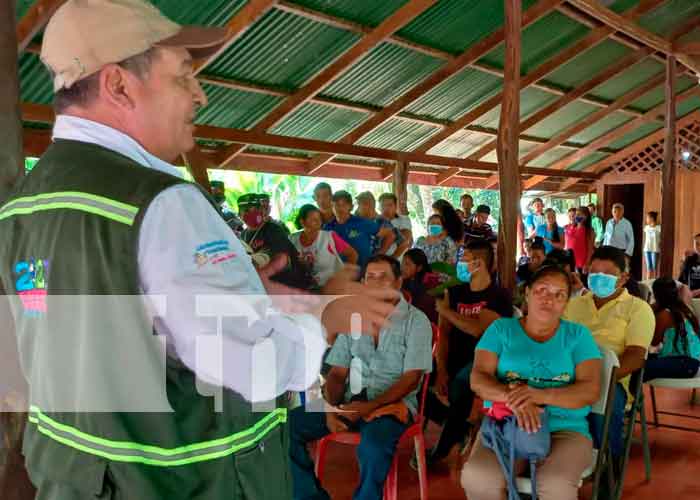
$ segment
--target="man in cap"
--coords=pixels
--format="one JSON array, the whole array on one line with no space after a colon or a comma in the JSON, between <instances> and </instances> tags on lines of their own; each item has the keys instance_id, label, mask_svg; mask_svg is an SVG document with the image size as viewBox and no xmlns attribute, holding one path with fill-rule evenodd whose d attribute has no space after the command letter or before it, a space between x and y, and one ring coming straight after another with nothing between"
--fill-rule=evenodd
<instances>
[{"instance_id":1,"label":"man in cap","mask_svg":"<svg viewBox=\"0 0 700 500\"><path fill-rule=\"evenodd\" d=\"M282 291L268 279L275 269L260 275L215 206L199 187L184 180L170 162L194 146L194 114L208 102L194 74L195 61L219 51L226 39L225 29L179 26L143 0L69 0L58 9L46 27L40 56L53 75L55 119L53 143L0 209L0 281L8 293L15 321L22 366L30 388L30 407L23 448L27 469L41 499L239 499L274 500L291 497L285 408L274 404L287 390L303 391L316 380L326 343L320 321L308 314L272 314L267 290ZM368 289L343 275L332 278L329 292L358 295L351 301L336 301L323 311L324 326L330 331L347 331L351 311L362 311L364 328L380 322L393 308L394 295ZM253 410L256 402L270 402L261 413Z\"/></svg>"},{"instance_id":2,"label":"man in cap","mask_svg":"<svg viewBox=\"0 0 700 500\"><path fill-rule=\"evenodd\" d=\"M479 240L485 240L495 244L497 237L490 224L487 222L491 212L490 206L482 204L478 206L470 224L465 224L464 245L466 246L470 241Z\"/></svg>"},{"instance_id":3,"label":"man in cap","mask_svg":"<svg viewBox=\"0 0 700 500\"><path fill-rule=\"evenodd\" d=\"M225 193L225 185L223 181L214 180L210 182L211 192L212 196L220 208L225 220L231 228L239 237L244 225L243 222L231 209L226 200Z\"/></svg>"}]
</instances>

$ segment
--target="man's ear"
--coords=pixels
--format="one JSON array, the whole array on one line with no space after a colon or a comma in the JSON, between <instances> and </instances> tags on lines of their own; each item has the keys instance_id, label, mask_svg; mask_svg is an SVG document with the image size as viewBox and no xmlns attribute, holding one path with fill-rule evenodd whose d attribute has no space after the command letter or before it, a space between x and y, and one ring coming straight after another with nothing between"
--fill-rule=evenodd
<instances>
[{"instance_id":1,"label":"man's ear","mask_svg":"<svg viewBox=\"0 0 700 500\"><path fill-rule=\"evenodd\" d=\"M618 284L620 288L624 287L628 281L631 275L627 272L623 272L618 279Z\"/></svg>"},{"instance_id":2,"label":"man's ear","mask_svg":"<svg viewBox=\"0 0 700 500\"><path fill-rule=\"evenodd\" d=\"M102 69L99 77L100 83L100 94L112 104L120 108L127 110L133 110L136 106L133 93L137 78L123 68L116 64L109 64Z\"/></svg>"}]
</instances>

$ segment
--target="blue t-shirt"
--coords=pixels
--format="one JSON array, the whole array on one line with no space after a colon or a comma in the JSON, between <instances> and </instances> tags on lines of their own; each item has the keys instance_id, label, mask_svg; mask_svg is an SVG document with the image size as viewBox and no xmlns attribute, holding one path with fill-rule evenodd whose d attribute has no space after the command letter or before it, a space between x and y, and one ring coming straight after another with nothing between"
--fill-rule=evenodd
<instances>
[{"instance_id":1,"label":"blue t-shirt","mask_svg":"<svg viewBox=\"0 0 700 500\"><path fill-rule=\"evenodd\" d=\"M534 213L530 213L524 218L525 233L526 231L525 237L528 237L531 232L536 230L539 226L546 223L545 215L538 215Z\"/></svg>"},{"instance_id":2,"label":"blue t-shirt","mask_svg":"<svg viewBox=\"0 0 700 500\"><path fill-rule=\"evenodd\" d=\"M527 381L528 385L539 388L561 387L574 383L576 366L587 360L601 358L600 350L594 341L590 330L582 325L563 320L554 336L546 342L538 342L532 339L526 334L517 318L500 318L492 323L481 338L476 348L494 353L498 356L497 377L503 383L519 381ZM568 409L555 406L547 406L546 410L550 432L567 431L577 432L590 438L587 417L591 409L589 405L578 409Z\"/></svg>"},{"instance_id":3,"label":"blue t-shirt","mask_svg":"<svg viewBox=\"0 0 700 500\"><path fill-rule=\"evenodd\" d=\"M380 228L379 223L373 220L363 218L352 214L345 223L341 224L335 219L323 226L323 230L334 231L351 246L358 252L358 265L364 267L372 254L374 239Z\"/></svg>"},{"instance_id":4,"label":"blue t-shirt","mask_svg":"<svg viewBox=\"0 0 700 500\"><path fill-rule=\"evenodd\" d=\"M536 231L536 235L549 240L552 240L554 232L549 230L547 224L542 224L537 227ZM549 241L544 241L545 251L546 254L550 253L554 248ZM557 227L557 231L559 235L559 241L563 243L564 241L564 229L558 226Z\"/></svg>"}]
</instances>

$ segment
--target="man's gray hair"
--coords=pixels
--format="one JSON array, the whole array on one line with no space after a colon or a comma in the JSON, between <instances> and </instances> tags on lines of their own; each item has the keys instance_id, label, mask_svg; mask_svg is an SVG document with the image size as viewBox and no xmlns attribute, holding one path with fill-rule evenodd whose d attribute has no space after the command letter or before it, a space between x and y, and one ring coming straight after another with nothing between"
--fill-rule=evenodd
<instances>
[{"instance_id":1,"label":"man's gray hair","mask_svg":"<svg viewBox=\"0 0 700 500\"><path fill-rule=\"evenodd\" d=\"M62 113L69 107L74 105L79 106L85 106L90 104L99 95L99 82L101 70L89 76L76 82L69 89L63 88L57 91L54 96L53 103L54 110L56 114ZM143 81L149 77L150 70L153 63L157 57L159 49L157 47L153 47L144 52L131 57L117 64L132 73L138 78ZM52 79L55 75L51 75Z\"/></svg>"}]
</instances>

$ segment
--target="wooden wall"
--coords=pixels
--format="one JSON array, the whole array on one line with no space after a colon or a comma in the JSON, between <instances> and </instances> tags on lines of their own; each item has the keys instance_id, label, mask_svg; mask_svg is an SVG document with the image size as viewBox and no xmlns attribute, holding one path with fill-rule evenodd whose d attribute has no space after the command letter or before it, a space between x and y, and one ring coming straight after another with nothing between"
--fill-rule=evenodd
<instances>
[{"instance_id":1,"label":"wooden wall","mask_svg":"<svg viewBox=\"0 0 700 500\"><path fill-rule=\"evenodd\" d=\"M680 271L680 265L685 251L693 248L693 236L700 232L700 172L680 168L677 181L678 186L677 192L672 194L676 200L676 228L675 235L676 245L674 261L674 276ZM611 173L604 176L596 184L599 209L605 206L605 185L622 184L644 184L644 212L655 211L660 212L661 224L663 224L663 214L661 214L661 171L652 173ZM634 242L641 246L644 242Z\"/></svg>"}]
</instances>

